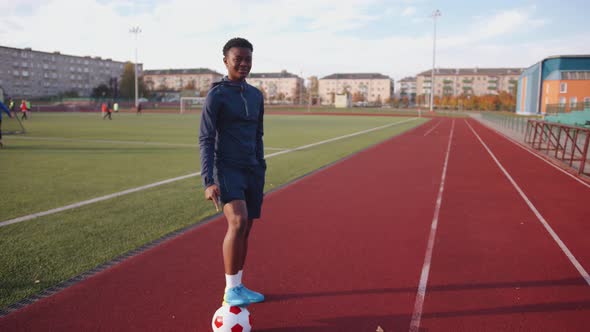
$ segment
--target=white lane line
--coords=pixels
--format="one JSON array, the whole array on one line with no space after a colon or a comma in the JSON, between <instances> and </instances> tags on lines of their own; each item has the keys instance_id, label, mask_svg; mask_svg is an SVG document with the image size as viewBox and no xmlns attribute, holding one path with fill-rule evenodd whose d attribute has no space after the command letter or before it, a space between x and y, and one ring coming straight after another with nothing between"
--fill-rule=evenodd
<instances>
[{"instance_id":1,"label":"white lane line","mask_svg":"<svg viewBox=\"0 0 590 332\"><path fill-rule=\"evenodd\" d=\"M138 187L91 199L53 209L37 213L35 213L0 222L0 227L29 220L48 215L80 207L86 205L125 195L147 189L201 175L201 172L197 172L169 179ZM279 155L296 151L339 140L386 128L392 126L400 124L417 119L418 118L412 118L407 120L392 123L382 126L346 135L291 149L284 150L266 155L265 158L271 158Z\"/></svg>"},{"instance_id":2,"label":"white lane line","mask_svg":"<svg viewBox=\"0 0 590 332\"><path fill-rule=\"evenodd\" d=\"M430 232L424 262L421 273L420 280L409 331L412 332L418 332L420 328L421 318L428 280L431 263L434 244L437 228L439 215L442 202L443 195L449 157L450 156L451 144L454 130L455 120L452 120L452 125L448 143L440 185Z\"/></svg>"},{"instance_id":3,"label":"white lane line","mask_svg":"<svg viewBox=\"0 0 590 332\"><path fill-rule=\"evenodd\" d=\"M571 252L559 237L522 190L496 157L493 153L476 132L469 123L465 120L470 129L490 155L497 165L512 184L517 191L544 227L561 249L562 251L578 271L590 287L590 276Z\"/></svg>"},{"instance_id":4,"label":"white lane line","mask_svg":"<svg viewBox=\"0 0 590 332\"><path fill-rule=\"evenodd\" d=\"M423 135L426 136L441 124L442 120L438 120L440 121Z\"/></svg>"},{"instance_id":5,"label":"white lane line","mask_svg":"<svg viewBox=\"0 0 590 332\"><path fill-rule=\"evenodd\" d=\"M478 119L477 120L483 125L494 131L500 135L506 138L514 144L531 154L537 158L543 161L557 170L568 176L574 180L590 189L590 184L584 181L556 165L549 160L545 159L543 156L538 154L533 151L531 151L529 147L524 145L508 136L503 134L494 128Z\"/></svg>"},{"instance_id":6,"label":"white lane line","mask_svg":"<svg viewBox=\"0 0 590 332\"><path fill-rule=\"evenodd\" d=\"M287 150L288 148L271 147L266 147L265 145L264 150Z\"/></svg>"}]
</instances>

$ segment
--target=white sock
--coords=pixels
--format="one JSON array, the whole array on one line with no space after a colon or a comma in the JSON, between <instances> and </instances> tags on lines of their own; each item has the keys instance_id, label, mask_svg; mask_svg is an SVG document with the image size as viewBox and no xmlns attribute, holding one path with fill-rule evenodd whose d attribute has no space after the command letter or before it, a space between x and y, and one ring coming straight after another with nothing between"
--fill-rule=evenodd
<instances>
[{"instance_id":1,"label":"white sock","mask_svg":"<svg viewBox=\"0 0 590 332\"><path fill-rule=\"evenodd\" d=\"M240 283L239 276L239 272L238 274L232 275L225 274L226 284L226 289L229 289L238 286Z\"/></svg>"},{"instance_id":2,"label":"white sock","mask_svg":"<svg viewBox=\"0 0 590 332\"><path fill-rule=\"evenodd\" d=\"M237 275L238 275L238 280L240 284L242 284L242 280L243 270L240 270Z\"/></svg>"}]
</instances>

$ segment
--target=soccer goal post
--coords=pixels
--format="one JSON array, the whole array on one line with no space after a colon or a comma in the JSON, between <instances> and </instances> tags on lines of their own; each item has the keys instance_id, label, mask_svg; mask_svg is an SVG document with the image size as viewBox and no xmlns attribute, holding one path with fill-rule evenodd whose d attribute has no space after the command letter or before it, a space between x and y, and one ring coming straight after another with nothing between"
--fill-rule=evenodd
<instances>
[{"instance_id":1,"label":"soccer goal post","mask_svg":"<svg viewBox=\"0 0 590 332\"><path fill-rule=\"evenodd\" d=\"M203 97L181 97L180 100L180 113L183 114L187 112L193 111L200 110L203 104L204 104L205 98Z\"/></svg>"}]
</instances>

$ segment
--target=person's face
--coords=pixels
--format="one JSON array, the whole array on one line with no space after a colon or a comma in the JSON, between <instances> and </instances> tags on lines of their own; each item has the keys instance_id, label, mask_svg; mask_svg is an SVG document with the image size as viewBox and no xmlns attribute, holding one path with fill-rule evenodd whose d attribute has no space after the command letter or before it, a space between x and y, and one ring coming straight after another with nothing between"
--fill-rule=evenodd
<instances>
[{"instance_id":1,"label":"person's face","mask_svg":"<svg viewBox=\"0 0 590 332\"><path fill-rule=\"evenodd\" d=\"M223 60L225 64L228 71L228 76L230 80L244 80L249 73L252 66L252 51L247 48L243 48L233 47L228 50L227 54Z\"/></svg>"}]
</instances>

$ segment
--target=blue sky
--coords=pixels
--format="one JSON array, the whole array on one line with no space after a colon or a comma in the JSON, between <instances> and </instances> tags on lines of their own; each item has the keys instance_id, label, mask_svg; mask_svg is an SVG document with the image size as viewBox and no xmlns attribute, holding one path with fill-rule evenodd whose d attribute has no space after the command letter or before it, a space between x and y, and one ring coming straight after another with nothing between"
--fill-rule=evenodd
<instances>
[{"instance_id":1,"label":"blue sky","mask_svg":"<svg viewBox=\"0 0 590 332\"><path fill-rule=\"evenodd\" d=\"M205 67L224 73L220 50L227 39L237 36L247 37L255 46L253 72L267 72L285 69L296 74L323 76L339 72L376 72L388 75L397 80L427 70L432 66L433 10L438 9L443 13L437 21L437 67L527 67L547 56L562 54L590 54L590 30L586 16L590 9L590 1L576 0L553 1L513 0L482 1L390 0L217 0L213 1L191 0L0 0L0 46L27 47L43 51L60 51L66 54L99 56L121 61L134 59L135 41L129 30L131 26L140 26L142 30L138 40L139 60L148 69Z\"/></svg>"}]
</instances>

